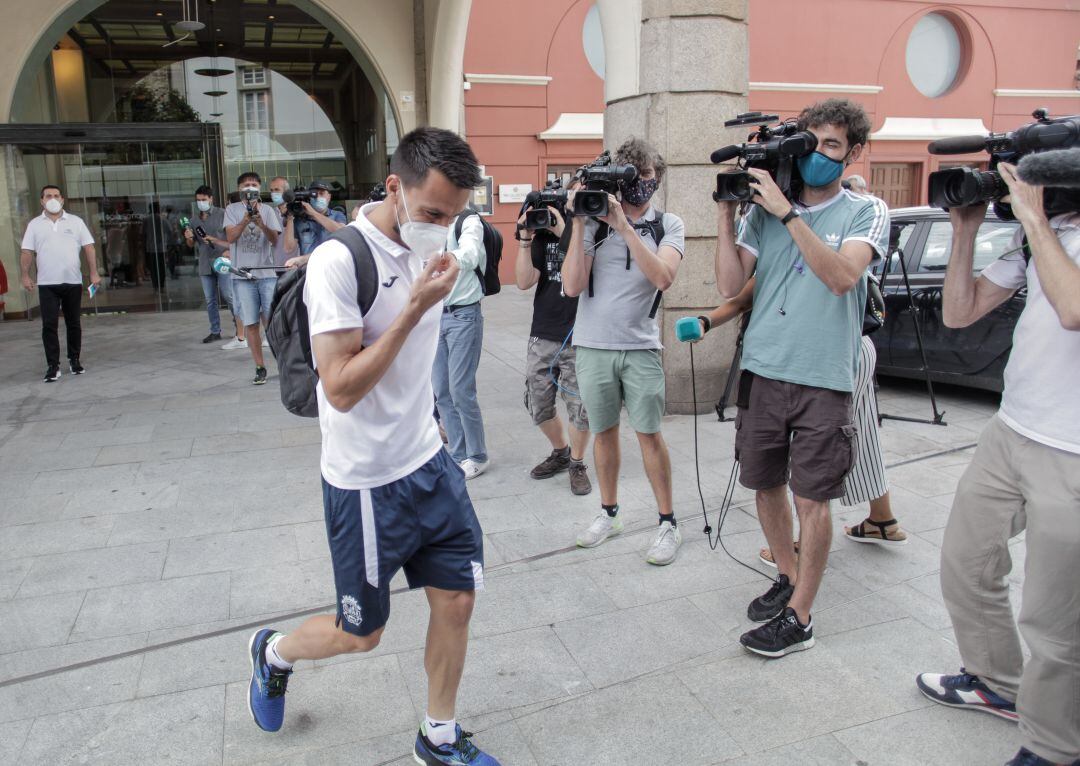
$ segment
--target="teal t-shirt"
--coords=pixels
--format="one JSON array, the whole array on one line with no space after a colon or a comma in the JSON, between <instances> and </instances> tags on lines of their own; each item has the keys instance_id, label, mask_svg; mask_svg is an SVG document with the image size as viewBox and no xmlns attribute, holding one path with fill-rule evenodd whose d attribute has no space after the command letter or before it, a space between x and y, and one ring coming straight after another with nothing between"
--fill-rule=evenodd
<instances>
[{"instance_id":1,"label":"teal t-shirt","mask_svg":"<svg viewBox=\"0 0 1080 766\"><path fill-rule=\"evenodd\" d=\"M755 204L741 221L737 243L756 257L756 283L753 299L753 311L744 341L742 368L768 378L809 386L850 392L854 390L867 289L865 278L843 296L835 296L807 265L785 225ZM844 190L830 200L811 207L795 204L808 226L830 247L837 250L847 241L867 241L881 258L887 254L890 227L888 209L881 199Z\"/></svg>"}]
</instances>

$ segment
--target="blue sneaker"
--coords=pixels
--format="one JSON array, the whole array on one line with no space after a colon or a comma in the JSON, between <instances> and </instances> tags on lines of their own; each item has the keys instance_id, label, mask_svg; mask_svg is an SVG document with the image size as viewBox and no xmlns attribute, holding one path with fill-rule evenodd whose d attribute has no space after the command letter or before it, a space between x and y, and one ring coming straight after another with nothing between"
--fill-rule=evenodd
<instances>
[{"instance_id":1,"label":"blue sneaker","mask_svg":"<svg viewBox=\"0 0 1080 766\"><path fill-rule=\"evenodd\" d=\"M456 726L456 741L452 744L435 746L426 737L423 723L417 735L413 756L415 761L423 766L438 766L442 765L459 766L501 766L497 760L478 749L471 741L472 733L463 731L459 725Z\"/></svg>"},{"instance_id":2,"label":"blue sneaker","mask_svg":"<svg viewBox=\"0 0 1080 766\"><path fill-rule=\"evenodd\" d=\"M1014 757L1004 766L1055 766L1054 762L1043 758L1032 752L1026 748L1022 747ZM1072 766L1080 766L1080 759L1072 762Z\"/></svg>"},{"instance_id":3,"label":"blue sneaker","mask_svg":"<svg viewBox=\"0 0 1080 766\"><path fill-rule=\"evenodd\" d=\"M281 633L269 629L261 629L251 636L249 648L252 671L249 687L248 700L248 708L253 720L259 728L269 732L279 731L283 723L285 702L284 697L291 671L281 671L269 665L265 660L265 652L267 644Z\"/></svg>"},{"instance_id":4,"label":"blue sneaker","mask_svg":"<svg viewBox=\"0 0 1080 766\"><path fill-rule=\"evenodd\" d=\"M920 674L917 678L917 686L926 697L942 705L983 711L1016 723L1019 718L1014 703L999 696L977 677L968 673L962 667L959 675L951 675L928 673Z\"/></svg>"}]
</instances>

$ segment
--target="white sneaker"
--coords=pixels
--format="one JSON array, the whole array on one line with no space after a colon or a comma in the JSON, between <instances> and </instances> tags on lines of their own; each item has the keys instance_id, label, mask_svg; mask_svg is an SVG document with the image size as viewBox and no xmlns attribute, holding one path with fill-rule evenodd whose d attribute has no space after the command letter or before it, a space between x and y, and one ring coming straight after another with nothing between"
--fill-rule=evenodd
<instances>
[{"instance_id":1,"label":"white sneaker","mask_svg":"<svg viewBox=\"0 0 1080 766\"><path fill-rule=\"evenodd\" d=\"M482 462L467 458L460 465L465 474L465 480L473 479L486 471L490 464L490 460Z\"/></svg>"},{"instance_id":2,"label":"white sneaker","mask_svg":"<svg viewBox=\"0 0 1080 766\"><path fill-rule=\"evenodd\" d=\"M220 346L224 350L233 350L247 348L247 342L245 338L234 337L232 340Z\"/></svg>"},{"instance_id":3,"label":"white sneaker","mask_svg":"<svg viewBox=\"0 0 1080 766\"><path fill-rule=\"evenodd\" d=\"M600 512L590 526L577 537L576 542L577 547L588 548L597 547L611 537L623 531L623 524L619 516L611 517L605 512Z\"/></svg>"},{"instance_id":4,"label":"white sneaker","mask_svg":"<svg viewBox=\"0 0 1080 766\"><path fill-rule=\"evenodd\" d=\"M648 552L646 559L648 563L660 566L667 565L674 561L682 541L681 532L669 522L661 522L658 534Z\"/></svg>"}]
</instances>

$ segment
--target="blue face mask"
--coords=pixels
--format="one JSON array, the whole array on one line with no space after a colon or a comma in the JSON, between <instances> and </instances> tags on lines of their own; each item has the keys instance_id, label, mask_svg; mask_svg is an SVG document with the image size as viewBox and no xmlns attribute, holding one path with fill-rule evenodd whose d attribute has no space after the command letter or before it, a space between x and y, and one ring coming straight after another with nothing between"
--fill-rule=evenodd
<instances>
[{"instance_id":1,"label":"blue face mask","mask_svg":"<svg viewBox=\"0 0 1080 766\"><path fill-rule=\"evenodd\" d=\"M321 212L326 210L328 208L329 202L326 198L320 197L316 197L313 201L313 205L315 209Z\"/></svg>"},{"instance_id":2,"label":"blue face mask","mask_svg":"<svg viewBox=\"0 0 1080 766\"><path fill-rule=\"evenodd\" d=\"M822 187L827 186L841 176L844 168L844 163L833 159L819 152L814 152L798 159L797 164L800 174L807 186L812 187Z\"/></svg>"},{"instance_id":3,"label":"blue face mask","mask_svg":"<svg viewBox=\"0 0 1080 766\"><path fill-rule=\"evenodd\" d=\"M271 201L274 205L279 206L283 204L284 202L283 194L279 192L271 192Z\"/></svg>"}]
</instances>

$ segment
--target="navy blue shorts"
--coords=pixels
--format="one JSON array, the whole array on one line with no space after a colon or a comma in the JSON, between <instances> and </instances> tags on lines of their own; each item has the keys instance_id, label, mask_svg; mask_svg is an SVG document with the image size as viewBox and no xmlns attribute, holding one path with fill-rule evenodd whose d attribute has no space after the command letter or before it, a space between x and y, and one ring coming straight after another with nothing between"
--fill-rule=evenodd
<instances>
[{"instance_id":1,"label":"navy blue shorts","mask_svg":"<svg viewBox=\"0 0 1080 766\"><path fill-rule=\"evenodd\" d=\"M366 637L387 623L390 609L390 580L403 567L410 588L429 587L457 591L473 591L483 587L483 535L466 489L463 472L442 448L437 455L407 477L370 490L347 490L333 487L323 479L324 510L337 594L337 624L347 632Z\"/></svg>"}]
</instances>

